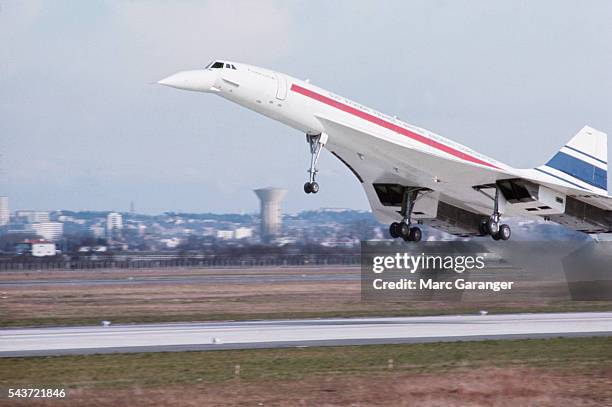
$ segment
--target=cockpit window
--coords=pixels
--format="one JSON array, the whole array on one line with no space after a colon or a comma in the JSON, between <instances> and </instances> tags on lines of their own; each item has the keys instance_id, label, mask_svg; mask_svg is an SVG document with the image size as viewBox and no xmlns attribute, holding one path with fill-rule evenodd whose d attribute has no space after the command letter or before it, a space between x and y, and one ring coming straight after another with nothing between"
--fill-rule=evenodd
<instances>
[{"instance_id":1,"label":"cockpit window","mask_svg":"<svg viewBox=\"0 0 612 407\"><path fill-rule=\"evenodd\" d=\"M221 61L214 61L210 63L203 69L219 69L223 68L236 70L236 68L233 64L227 63L225 63Z\"/></svg>"}]
</instances>

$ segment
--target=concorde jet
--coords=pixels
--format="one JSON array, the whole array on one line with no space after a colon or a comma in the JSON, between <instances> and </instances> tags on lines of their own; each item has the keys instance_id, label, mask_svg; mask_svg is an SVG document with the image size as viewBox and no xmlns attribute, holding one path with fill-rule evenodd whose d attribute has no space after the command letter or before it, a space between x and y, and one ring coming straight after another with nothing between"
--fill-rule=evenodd
<instances>
[{"instance_id":1,"label":"concorde jet","mask_svg":"<svg viewBox=\"0 0 612 407\"><path fill-rule=\"evenodd\" d=\"M426 224L457 236L490 236L495 240L508 240L511 235L510 227L502 222L503 217L518 216L539 217L588 234L612 233L612 199L607 192L607 134L589 127L584 127L543 165L532 169L516 169L427 130L382 113L304 81L276 71L236 62L217 60L200 69L179 72L159 81L159 84L180 89L214 94L292 127L305 135L310 151L309 177L303 188L307 194L319 192L316 164L324 147L346 166L363 186L374 214L381 221L390 224L389 231L392 237L412 241L421 241L422 232L418 225Z\"/></svg>"}]
</instances>

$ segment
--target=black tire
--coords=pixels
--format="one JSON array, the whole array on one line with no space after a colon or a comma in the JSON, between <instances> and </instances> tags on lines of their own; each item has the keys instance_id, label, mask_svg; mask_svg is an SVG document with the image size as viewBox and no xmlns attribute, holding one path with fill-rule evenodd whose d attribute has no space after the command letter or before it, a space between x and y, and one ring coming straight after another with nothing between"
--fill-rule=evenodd
<instances>
[{"instance_id":1,"label":"black tire","mask_svg":"<svg viewBox=\"0 0 612 407\"><path fill-rule=\"evenodd\" d=\"M502 240L506 241L510 239L511 235L511 231L510 227L506 224L502 224L500 227L498 234L501 240Z\"/></svg>"},{"instance_id":2,"label":"black tire","mask_svg":"<svg viewBox=\"0 0 612 407\"><path fill-rule=\"evenodd\" d=\"M306 182L304 185L304 191L306 194L310 194L312 191L312 186L310 182Z\"/></svg>"},{"instance_id":3,"label":"black tire","mask_svg":"<svg viewBox=\"0 0 612 407\"><path fill-rule=\"evenodd\" d=\"M410 229L410 241L418 242L420 241L422 237L422 233L421 229L417 227L414 227Z\"/></svg>"},{"instance_id":4,"label":"black tire","mask_svg":"<svg viewBox=\"0 0 612 407\"><path fill-rule=\"evenodd\" d=\"M410 234L410 229L409 225L404 222L400 222L402 223L399 223L398 231L400 236L406 240L409 238Z\"/></svg>"},{"instance_id":5,"label":"black tire","mask_svg":"<svg viewBox=\"0 0 612 407\"><path fill-rule=\"evenodd\" d=\"M487 227L487 221L482 221L479 225L479 236L485 236L488 234Z\"/></svg>"},{"instance_id":6,"label":"black tire","mask_svg":"<svg viewBox=\"0 0 612 407\"><path fill-rule=\"evenodd\" d=\"M500 235L497 233L493 235L491 235L492 239L496 241L500 240Z\"/></svg>"},{"instance_id":7,"label":"black tire","mask_svg":"<svg viewBox=\"0 0 612 407\"><path fill-rule=\"evenodd\" d=\"M311 192L314 194L318 193L319 189L319 186L317 182L313 182L311 185Z\"/></svg>"},{"instance_id":8,"label":"black tire","mask_svg":"<svg viewBox=\"0 0 612 407\"><path fill-rule=\"evenodd\" d=\"M486 227L487 233L493 236L497 234L499 230L499 223L494 221L493 219L489 219L486 224Z\"/></svg>"},{"instance_id":9,"label":"black tire","mask_svg":"<svg viewBox=\"0 0 612 407\"><path fill-rule=\"evenodd\" d=\"M399 228L399 223L395 222L394 222L390 225L389 230L389 232L391 236L391 237L396 238L400 237Z\"/></svg>"}]
</instances>

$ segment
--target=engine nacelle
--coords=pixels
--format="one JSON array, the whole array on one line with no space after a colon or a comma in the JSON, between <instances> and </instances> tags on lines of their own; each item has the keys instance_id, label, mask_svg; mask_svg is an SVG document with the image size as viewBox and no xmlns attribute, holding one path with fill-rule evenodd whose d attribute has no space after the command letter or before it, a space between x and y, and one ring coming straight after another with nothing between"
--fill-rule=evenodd
<instances>
[{"instance_id":1,"label":"engine nacelle","mask_svg":"<svg viewBox=\"0 0 612 407\"><path fill-rule=\"evenodd\" d=\"M604 233L612 231L612 211L602 209L544 186L520 179L501 180L497 183L507 203L515 208L520 208L531 214L540 216L578 231L586 233Z\"/></svg>"},{"instance_id":2,"label":"engine nacelle","mask_svg":"<svg viewBox=\"0 0 612 407\"><path fill-rule=\"evenodd\" d=\"M587 203L571 197L566 197L565 209L563 214L553 215L546 217L550 220L576 230L586 233L608 233L612 231L612 211L607 210L596 207Z\"/></svg>"},{"instance_id":3,"label":"engine nacelle","mask_svg":"<svg viewBox=\"0 0 612 407\"><path fill-rule=\"evenodd\" d=\"M564 213L566 196L563 194L544 186L520 179L505 180L498 181L497 184L505 200L506 204L511 206L516 209L521 209L531 214L542 216L555 215Z\"/></svg>"},{"instance_id":4,"label":"engine nacelle","mask_svg":"<svg viewBox=\"0 0 612 407\"><path fill-rule=\"evenodd\" d=\"M437 200L435 207L436 212L435 217L428 219L424 219L423 222L430 226L454 235L465 236L476 236L481 234L480 225L487 220L488 216L468 211L442 201Z\"/></svg>"},{"instance_id":5,"label":"engine nacelle","mask_svg":"<svg viewBox=\"0 0 612 407\"><path fill-rule=\"evenodd\" d=\"M473 236L481 234L480 225L489 218L485 215L469 211L439 200L437 194L433 193L425 193L415 202L412 213L411 219L451 234L462 236ZM382 205L385 206L402 207L403 191L407 188L412 188L396 184L373 184L375 190Z\"/></svg>"}]
</instances>

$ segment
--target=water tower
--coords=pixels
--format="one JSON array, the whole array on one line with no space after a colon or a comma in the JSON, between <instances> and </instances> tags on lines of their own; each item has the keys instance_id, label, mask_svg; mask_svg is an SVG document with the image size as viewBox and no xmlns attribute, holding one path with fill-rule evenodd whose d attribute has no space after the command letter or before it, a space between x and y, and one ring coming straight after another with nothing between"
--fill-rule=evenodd
<instances>
[{"instance_id":1,"label":"water tower","mask_svg":"<svg viewBox=\"0 0 612 407\"><path fill-rule=\"evenodd\" d=\"M287 192L286 189L266 187L268 188L265 188L253 190L260 200L261 229L260 230L261 238L263 242L269 242L281 233L282 217L281 203Z\"/></svg>"}]
</instances>

